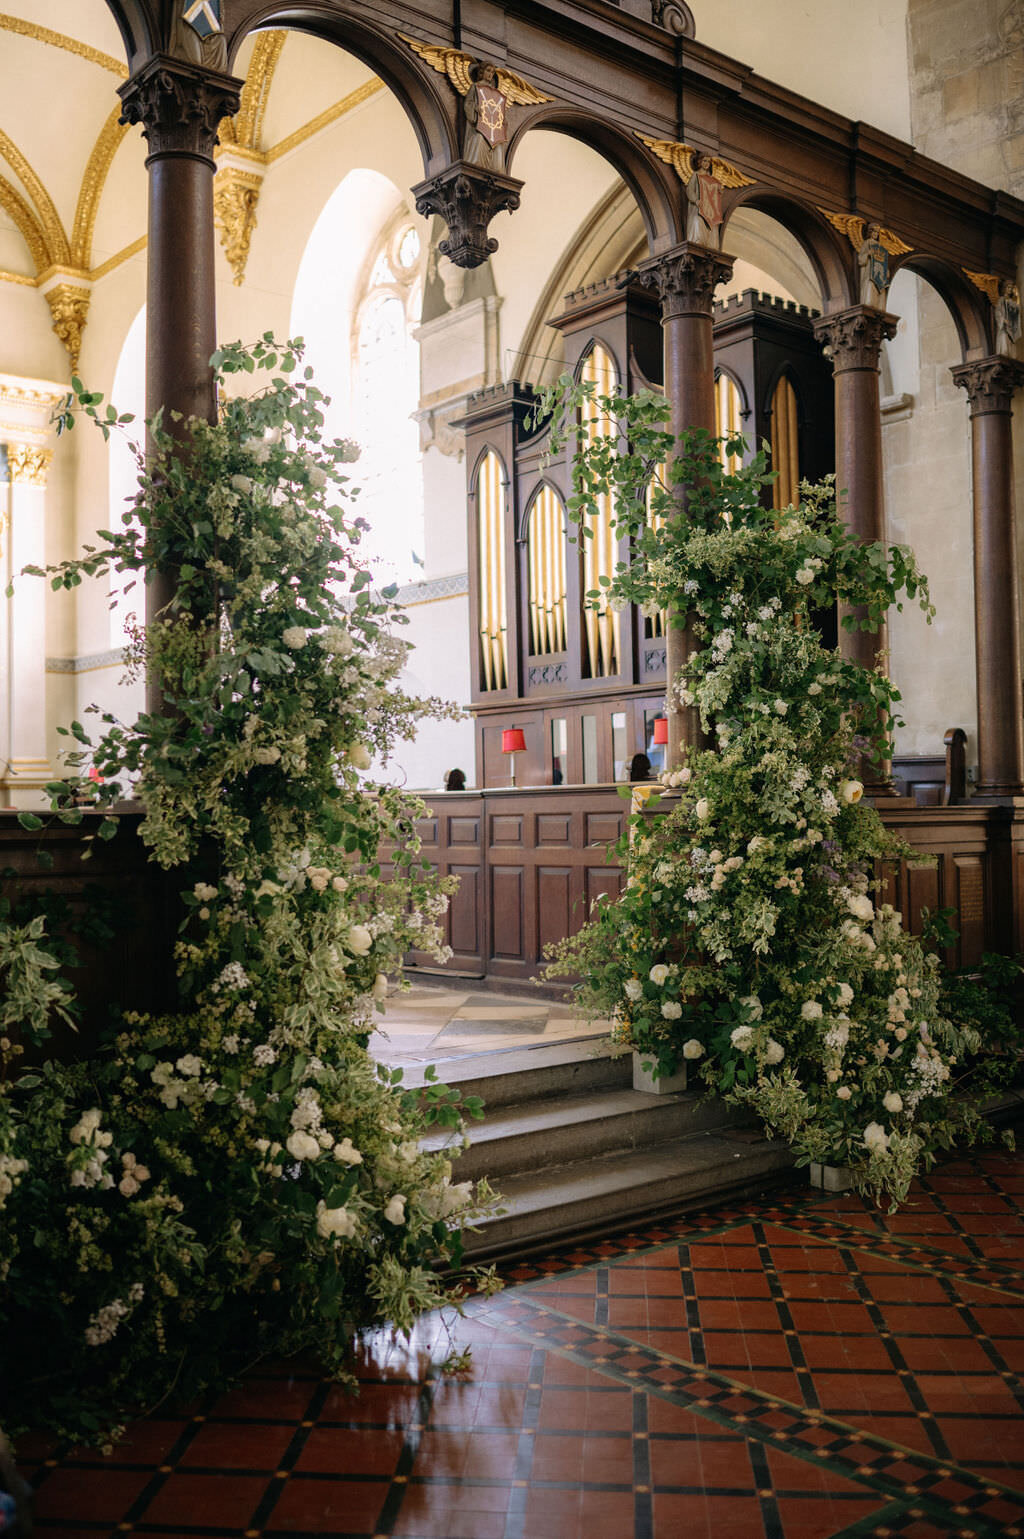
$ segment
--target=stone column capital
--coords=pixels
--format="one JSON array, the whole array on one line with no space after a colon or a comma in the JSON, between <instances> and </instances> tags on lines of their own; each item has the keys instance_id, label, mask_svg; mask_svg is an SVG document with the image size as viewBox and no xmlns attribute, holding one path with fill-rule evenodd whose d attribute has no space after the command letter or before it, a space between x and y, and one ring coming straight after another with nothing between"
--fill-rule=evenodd
<instances>
[{"instance_id":1,"label":"stone column capital","mask_svg":"<svg viewBox=\"0 0 1024 1539\"><path fill-rule=\"evenodd\" d=\"M10 479L13 485L26 485L36 487L45 487L53 455L52 449L32 444L20 444L14 443L8 445L8 464Z\"/></svg>"},{"instance_id":2,"label":"stone column capital","mask_svg":"<svg viewBox=\"0 0 1024 1539\"><path fill-rule=\"evenodd\" d=\"M665 253L640 264L637 270L638 279L644 286L656 290L661 301L663 320L686 315L701 315L711 318L716 287L732 276L734 258L716 250L689 242L684 242Z\"/></svg>"},{"instance_id":3,"label":"stone column capital","mask_svg":"<svg viewBox=\"0 0 1024 1539\"><path fill-rule=\"evenodd\" d=\"M826 355L832 361L834 373L838 374L852 370L878 370L882 342L896 336L898 317L865 305L857 305L814 321L814 332Z\"/></svg>"},{"instance_id":4,"label":"stone column capital","mask_svg":"<svg viewBox=\"0 0 1024 1539\"><path fill-rule=\"evenodd\" d=\"M244 82L232 76L213 71L163 55L155 55L118 90L123 106L121 123L140 124L149 146L149 160L169 155L184 156L205 161L214 169L213 154L220 120L237 112Z\"/></svg>"},{"instance_id":5,"label":"stone column capital","mask_svg":"<svg viewBox=\"0 0 1024 1539\"><path fill-rule=\"evenodd\" d=\"M489 222L498 212L518 210L523 181L461 160L412 188L417 213L425 217L436 214L444 220L448 228L447 237L439 243L439 252L459 268L474 268L481 265L498 247L497 239L488 235Z\"/></svg>"},{"instance_id":6,"label":"stone column capital","mask_svg":"<svg viewBox=\"0 0 1024 1539\"><path fill-rule=\"evenodd\" d=\"M1024 384L1024 363L1002 356L993 356L956 366L950 369L954 382L967 391L971 418L993 412L1008 415L1012 412L1012 398L1015 390Z\"/></svg>"}]
</instances>

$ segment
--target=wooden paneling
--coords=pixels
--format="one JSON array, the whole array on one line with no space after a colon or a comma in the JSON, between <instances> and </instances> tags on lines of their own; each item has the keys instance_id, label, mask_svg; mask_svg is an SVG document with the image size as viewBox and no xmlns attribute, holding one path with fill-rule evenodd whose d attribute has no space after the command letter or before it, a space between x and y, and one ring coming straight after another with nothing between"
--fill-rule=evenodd
<instances>
[{"instance_id":1,"label":"wooden paneling","mask_svg":"<svg viewBox=\"0 0 1024 1539\"><path fill-rule=\"evenodd\" d=\"M546 945L555 943L570 933L572 889L572 871L568 866L560 867L541 866L537 868L537 907L538 931L536 953L541 956Z\"/></svg>"},{"instance_id":2,"label":"wooden paneling","mask_svg":"<svg viewBox=\"0 0 1024 1539\"><path fill-rule=\"evenodd\" d=\"M453 963L457 965L461 961L464 967L469 960L480 964L483 954L483 914L481 900L480 866L452 865L448 867L449 874L459 877L459 889L451 899L447 940L454 953Z\"/></svg>"},{"instance_id":3,"label":"wooden paneling","mask_svg":"<svg viewBox=\"0 0 1024 1539\"><path fill-rule=\"evenodd\" d=\"M524 869L520 866L492 866L490 870L491 922L492 932L492 955L494 959L521 962L525 960L523 948L524 920Z\"/></svg>"},{"instance_id":4,"label":"wooden paneling","mask_svg":"<svg viewBox=\"0 0 1024 1539\"><path fill-rule=\"evenodd\" d=\"M539 814L537 821L537 845L557 846L569 844L571 835L571 814L567 813L560 814Z\"/></svg>"}]
</instances>

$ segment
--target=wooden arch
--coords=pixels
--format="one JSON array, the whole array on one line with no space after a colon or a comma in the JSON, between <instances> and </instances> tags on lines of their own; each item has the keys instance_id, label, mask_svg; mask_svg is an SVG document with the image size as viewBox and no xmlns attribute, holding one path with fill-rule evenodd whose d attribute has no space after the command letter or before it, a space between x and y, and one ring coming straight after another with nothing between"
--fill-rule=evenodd
<instances>
[{"instance_id":1,"label":"wooden arch","mask_svg":"<svg viewBox=\"0 0 1024 1539\"><path fill-rule=\"evenodd\" d=\"M722 240L723 248L728 249L728 220L741 208L752 209L771 218L795 238L810 261L819 288L822 313L843 309L857 302L858 288L852 251L848 243L816 208L764 183L740 189L729 198L726 208Z\"/></svg>"}]
</instances>

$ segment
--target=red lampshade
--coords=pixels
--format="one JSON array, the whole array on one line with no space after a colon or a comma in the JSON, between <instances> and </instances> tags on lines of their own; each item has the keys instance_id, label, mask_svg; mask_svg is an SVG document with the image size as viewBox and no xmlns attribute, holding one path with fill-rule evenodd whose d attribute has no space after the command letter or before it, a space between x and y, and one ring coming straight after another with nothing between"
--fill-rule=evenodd
<instances>
[{"instance_id":1,"label":"red lampshade","mask_svg":"<svg viewBox=\"0 0 1024 1539\"><path fill-rule=\"evenodd\" d=\"M520 727L510 729L503 729L502 736L502 753L513 753L525 751L526 747L524 731Z\"/></svg>"},{"instance_id":2,"label":"red lampshade","mask_svg":"<svg viewBox=\"0 0 1024 1539\"><path fill-rule=\"evenodd\" d=\"M664 745L668 743L668 724L667 717L663 716L654 717L653 728L653 745Z\"/></svg>"}]
</instances>

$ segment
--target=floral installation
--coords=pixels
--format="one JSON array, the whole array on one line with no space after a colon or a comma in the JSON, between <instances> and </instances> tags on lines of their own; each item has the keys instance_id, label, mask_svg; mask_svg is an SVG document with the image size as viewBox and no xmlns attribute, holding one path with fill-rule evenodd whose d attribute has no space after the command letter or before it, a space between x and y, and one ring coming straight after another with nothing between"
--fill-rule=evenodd
<instances>
[{"instance_id":1,"label":"floral installation","mask_svg":"<svg viewBox=\"0 0 1024 1539\"><path fill-rule=\"evenodd\" d=\"M351 1330L380 1323L408 1331L420 1311L458 1303L459 1290L439 1274L461 1264L461 1230L494 1203L486 1184L453 1180L465 1119L481 1110L434 1080L415 1092L370 1058L365 1044L410 945L445 956L440 925L450 890L423 861L415 829L422 802L363 777L423 715L448 715L449 706L407 698L394 683L406 655L392 589L376 595L357 551L362 528L346 476L352 445L321 440L323 397L300 367L301 347L265 338L253 348L225 347L213 358L223 399L218 423L190 422L185 452L157 418L123 531L101 533L102 546L49 571L54 586L74 587L88 575L177 573L176 597L132 643L132 658L158 678L167 710L125 724L106 714L97 741L76 721L67 777L51 786L55 820L81 824L87 797L98 838L117 834L119 801L130 791L145 807L140 833L156 863L183 875L182 918L176 950L177 994L158 1015L116 1008L83 1062L45 1061L38 1043L70 1002L43 915L21 925L0 914L0 1053L0 1327L4 1341L0 1419L9 1430L38 1425L71 1437L98 1438L145 1402L223 1382L261 1355L310 1348L342 1378ZM128 422L75 382L78 405L109 434ZM270 381L245 398L228 390L257 369ZM426 1131L447 1129L442 1148L421 1146Z\"/></svg>"},{"instance_id":2,"label":"floral installation","mask_svg":"<svg viewBox=\"0 0 1024 1539\"><path fill-rule=\"evenodd\" d=\"M663 774L660 796L635 817L620 850L629 875L621 899L600 904L588 925L549 953L549 975L581 977L576 997L589 1015L614 1019L616 1040L650 1058L661 1076L688 1062L712 1089L757 1111L769 1131L789 1139L801 1160L848 1165L858 1188L901 1202L915 1173L960 1134L977 1135L983 1123L969 1101L950 1098L982 1040L968 1019L949 1019L942 1007L944 979L938 958L904 929L880 874L906 854L864 800L863 769L881 761L900 695L883 671L866 670L822 645L814 616L838 602L846 624L875 630L888 607L910 597L931 617L927 588L908 548L857 543L838 518L832 481L801 488L800 505L774 511L763 453L730 475L719 458L746 454L742 438L720 442L701 430L675 441L664 427L668 406L658 396L600 397L600 408L620 424L622 436L589 441L576 428L581 398L592 388L566 383L547 397L555 446L575 437L576 465L572 517L582 523L600 494L612 492L619 534L630 536L632 557L605 586L608 603L666 611L694 639L687 663L670 685L682 707L693 707L715 745Z\"/></svg>"}]
</instances>

